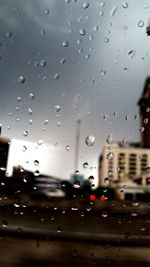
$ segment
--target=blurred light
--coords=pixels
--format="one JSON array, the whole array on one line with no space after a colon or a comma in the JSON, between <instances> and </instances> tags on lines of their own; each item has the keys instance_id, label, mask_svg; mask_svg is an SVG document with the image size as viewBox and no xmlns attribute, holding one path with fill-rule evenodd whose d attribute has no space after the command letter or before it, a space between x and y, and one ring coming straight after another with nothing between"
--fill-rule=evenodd
<instances>
[{"instance_id":1,"label":"blurred light","mask_svg":"<svg viewBox=\"0 0 150 267\"><path fill-rule=\"evenodd\" d=\"M105 200L105 196L103 195L101 196L100 197L100 201L104 201Z\"/></svg>"},{"instance_id":2,"label":"blurred light","mask_svg":"<svg viewBox=\"0 0 150 267\"><path fill-rule=\"evenodd\" d=\"M95 195L90 195L90 200L93 201L97 198L96 197Z\"/></svg>"}]
</instances>

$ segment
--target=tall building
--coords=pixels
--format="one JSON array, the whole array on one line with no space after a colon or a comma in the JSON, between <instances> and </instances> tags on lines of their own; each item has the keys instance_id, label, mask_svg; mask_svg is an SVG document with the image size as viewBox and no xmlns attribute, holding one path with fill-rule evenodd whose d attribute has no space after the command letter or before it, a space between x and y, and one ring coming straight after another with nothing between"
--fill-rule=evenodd
<instances>
[{"instance_id":1,"label":"tall building","mask_svg":"<svg viewBox=\"0 0 150 267\"><path fill-rule=\"evenodd\" d=\"M2 137L0 137L0 174L5 173L7 167L8 157L9 145L10 139Z\"/></svg>"},{"instance_id":2,"label":"tall building","mask_svg":"<svg viewBox=\"0 0 150 267\"><path fill-rule=\"evenodd\" d=\"M139 143L132 143L124 144L119 142L110 146L110 145L104 147L99 162L99 185L103 186L107 186L114 187L118 196L122 199L126 198L131 200L132 196L138 194L142 194L146 192L150 192L150 77L148 77L145 83L143 92L138 102L140 108L141 128L141 139ZM124 184L124 188L122 188Z\"/></svg>"}]
</instances>

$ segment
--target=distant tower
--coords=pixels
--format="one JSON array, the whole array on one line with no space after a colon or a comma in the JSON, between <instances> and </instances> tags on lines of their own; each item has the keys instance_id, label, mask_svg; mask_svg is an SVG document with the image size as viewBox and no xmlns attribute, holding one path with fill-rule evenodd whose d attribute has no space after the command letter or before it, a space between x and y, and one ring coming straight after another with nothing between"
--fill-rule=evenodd
<instances>
[{"instance_id":1,"label":"distant tower","mask_svg":"<svg viewBox=\"0 0 150 267\"><path fill-rule=\"evenodd\" d=\"M145 148L150 148L150 77L148 77L145 82L144 89L141 98L139 99L138 104L140 108L141 126L141 146Z\"/></svg>"},{"instance_id":2,"label":"distant tower","mask_svg":"<svg viewBox=\"0 0 150 267\"><path fill-rule=\"evenodd\" d=\"M79 152L80 138L80 129L81 121L79 118L77 121L77 125L76 140L75 155L75 171L74 169L75 173L77 171L79 166L78 167L79 161L78 163L79 159Z\"/></svg>"}]
</instances>

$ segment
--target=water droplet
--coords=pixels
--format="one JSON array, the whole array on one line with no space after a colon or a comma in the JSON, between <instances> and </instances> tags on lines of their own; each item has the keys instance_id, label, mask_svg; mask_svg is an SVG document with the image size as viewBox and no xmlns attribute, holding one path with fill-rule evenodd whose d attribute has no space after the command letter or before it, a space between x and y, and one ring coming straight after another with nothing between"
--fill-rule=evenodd
<instances>
[{"instance_id":1,"label":"water droplet","mask_svg":"<svg viewBox=\"0 0 150 267\"><path fill-rule=\"evenodd\" d=\"M81 217L84 217L84 213L83 210L80 214Z\"/></svg>"},{"instance_id":2,"label":"water droplet","mask_svg":"<svg viewBox=\"0 0 150 267\"><path fill-rule=\"evenodd\" d=\"M92 41L93 39L93 35L89 35L89 40Z\"/></svg>"},{"instance_id":3,"label":"water droplet","mask_svg":"<svg viewBox=\"0 0 150 267\"><path fill-rule=\"evenodd\" d=\"M103 16L104 14L103 10L102 12L101 10L99 13L99 16Z\"/></svg>"},{"instance_id":4,"label":"water droplet","mask_svg":"<svg viewBox=\"0 0 150 267\"><path fill-rule=\"evenodd\" d=\"M149 5L144 5L144 9L148 9L149 7Z\"/></svg>"},{"instance_id":5,"label":"water droplet","mask_svg":"<svg viewBox=\"0 0 150 267\"><path fill-rule=\"evenodd\" d=\"M31 125L33 124L33 120L31 118L29 121L30 126Z\"/></svg>"},{"instance_id":6,"label":"water droplet","mask_svg":"<svg viewBox=\"0 0 150 267\"><path fill-rule=\"evenodd\" d=\"M21 227L17 227L16 231L19 232L23 231L22 230L22 228Z\"/></svg>"},{"instance_id":7,"label":"water droplet","mask_svg":"<svg viewBox=\"0 0 150 267\"><path fill-rule=\"evenodd\" d=\"M136 210L132 210L131 212L131 216L134 217L136 217L138 214Z\"/></svg>"},{"instance_id":8,"label":"water droplet","mask_svg":"<svg viewBox=\"0 0 150 267\"><path fill-rule=\"evenodd\" d=\"M99 30L99 26L97 25L96 26L95 25L93 29L95 30L93 31L98 31Z\"/></svg>"},{"instance_id":9,"label":"water droplet","mask_svg":"<svg viewBox=\"0 0 150 267\"><path fill-rule=\"evenodd\" d=\"M39 248L40 246L40 241L38 239L36 242L36 247Z\"/></svg>"},{"instance_id":10,"label":"water droplet","mask_svg":"<svg viewBox=\"0 0 150 267\"><path fill-rule=\"evenodd\" d=\"M11 38L12 36L12 32L10 31L11 32L7 32L6 35L7 38Z\"/></svg>"},{"instance_id":11,"label":"water droplet","mask_svg":"<svg viewBox=\"0 0 150 267\"><path fill-rule=\"evenodd\" d=\"M8 130L11 130L12 128L11 124L10 126L9 124L7 127Z\"/></svg>"},{"instance_id":12,"label":"water droplet","mask_svg":"<svg viewBox=\"0 0 150 267\"><path fill-rule=\"evenodd\" d=\"M61 227L57 227L57 233L61 233L62 232L62 228Z\"/></svg>"},{"instance_id":13,"label":"water droplet","mask_svg":"<svg viewBox=\"0 0 150 267\"><path fill-rule=\"evenodd\" d=\"M86 145L89 146L93 146L95 142L95 137L92 135L88 135L85 140Z\"/></svg>"},{"instance_id":14,"label":"water droplet","mask_svg":"<svg viewBox=\"0 0 150 267\"><path fill-rule=\"evenodd\" d=\"M44 122L45 125L47 125L49 121L48 120L47 118Z\"/></svg>"},{"instance_id":15,"label":"water droplet","mask_svg":"<svg viewBox=\"0 0 150 267\"><path fill-rule=\"evenodd\" d=\"M128 68L126 66L124 69L124 72L128 72Z\"/></svg>"},{"instance_id":16,"label":"water droplet","mask_svg":"<svg viewBox=\"0 0 150 267\"><path fill-rule=\"evenodd\" d=\"M28 131L24 131L23 134L25 137L28 136L29 132L28 134Z\"/></svg>"},{"instance_id":17,"label":"water droplet","mask_svg":"<svg viewBox=\"0 0 150 267\"><path fill-rule=\"evenodd\" d=\"M21 108L17 106L16 109L16 111L19 111L20 109Z\"/></svg>"},{"instance_id":18,"label":"water droplet","mask_svg":"<svg viewBox=\"0 0 150 267\"><path fill-rule=\"evenodd\" d=\"M105 2L101 2L100 5L100 7L104 7L105 6Z\"/></svg>"},{"instance_id":19,"label":"water droplet","mask_svg":"<svg viewBox=\"0 0 150 267\"><path fill-rule=\"evenodd\" d=\"M31 108L28 109L28 114L31 115L32 115L33 112Z\"/></svg>"},{"instance_id":20,"label":"water droplet","mask_svg":"<svg viewBox=\"0 0 150 267\"><path fill-rule=\"evenodd\" d=\"M34 165L37 166L39 165L39 161L38 160L34 160Z\"/></svg>"},{"instance_id":21,"label":"water droplet","mask_svg":"<svg viewBox=\"0 0 150 267\"><path fill-rule=\"evenodd\" d=\"M106 159L111 160L114 158L114 154L111 152L109 152L106 157Z\"/></svg>"},{"instance_id":22,"label":"water droplet","mask_svg":"<svg viewBox=\"0 0 150 267\"><path fill-rule=\"evenodd\" d=\"M109 42L109 38L104 38L104 42L107 43Z\"/></svg>"},{"instance_id":23,"label":"water droplet","mask_svg":"<svg viewBox=\"0 0 150 267\"><path fill-rule=\"evenodd\" d=\"M104 116L103 114L103 119L106 120L110 117L108 116L110 115L106 114Z\"/></svg>"},{"instance_id":24,"label":"water droplet","mask_svg":"<svg viewBox=\"0 0 150 267\"><path fill-rule=\"evenodd\" d=\"M83 49L79 49L78 52L80 55L83 51Z\"/></svg>"},{"instance_id":25,"label":"water droplet","mask_svg":"<svg viewBox=\"0 0 150 267\"><path fill-rule=\"evenodd\" d=\"M2 225L3 227L7 227L8 223L7 220L2 220Z\"/></svg>"},{"instance_id":26,"label":"water droplet","mask_svg":"<svg viewBox=\"0 0 150 267\"><path fill-rule=\"evenodd\" d=\"M41 139L37 141L38 146L39 145L41 145L45 142Z\"/></svg>"},{"instance_id":27,"label":"water droplet","mask_svg":"<svg viewBox=\"0 0 150 267\"><path fill-rule=\"evenodd\" d=\"M84 58L89 59L90 57L90 55L88 54L84 56L86 57Z\"/></svg>"},{"instance_id":28,"label":"water droplet","mask_svg":"<svg viewBox=\"0 0 150 267\"><path fill-rule=\"evenodd\" d=\"M110 12L110 16L112 16L113 17L116 13L118 9L118 7L117 6L113 6L113 7Z\"/></svg>"},{"instance_id":29,"label":"water droplet","mask_svg":"<svg viewBox=\"0 0 150 267\"><path fill-rule=\"evenodd\" d=\"M20 171L22 174L24 171L24 170L21 166Z\"/></svg>"},{"instance_id":30,"label":"water droplet","mask_svg":"<svg viewBox=\"0 0 150 267\"><path fill-rule=\"evenodd\" d=\"M113 138L112 133L110 133L107 138L106 141L110 146L113 142Z\"/></svg>"},{"instance_id":31,"label":"water droplet","mask_svg":"<svg viewBox=\"0 0 150 267\"><path fill-rule=\"evenodd\" d=\"M128 27L125 25L123 27L124 30L127 30Z\"/></svg>"},{"instance_id":32,"label":"water droplet","mask_svg":"<svg viewBox=\"0 0 150 267\"><path fill-rule=\"evenodd\" d=\"M68 144L65 148L66 151L69 151L70 150L70 146Z\"/></svg>"},{"instance_id":33,"label":"water droplet","mask_svg":"<svg viewBox=\"0 0 150 267\"><path fill-rule=\"evenodd\" d=\"M59 74L57 73L56 72L53 76L54 79L57 80L59 79Z\"/></svg>"},{"instance_id":34,"label":"water droplet","mask_svg":"<svg viewBox=\"0 0 150 267\"><path fill-rule=\"evenodd\" d=\"M41 60L40 64L42 66L40 67L45 67L46 65L46 60Z\"/></svg>"},{"instance_id":35,"label":"water droplet","mask_svg":"<svg viewBox=\"0 0 150 267\"><path fill-rule=\"evenodd\" d=\"M140 129L140 132L144 132L145 128L144 127L140 127L139 131Z\"/></svg>"},{"instance_id":36,"label":"water droplet","mask_svg":"<svg viewBox=\"0 0 150 267\"><path fill-rule=\"evenodd\" d=\"M83 163L83 168L86 169L89 167L88 162L84 162L86 163Z\"/></svg>"},{"instance_id":37,"label":"water droplet","mask_svg":"<svg viewBox=\"0 0 150 267\"><path fill-rule=\"evenodd\" d=\"M146 231L146 229L145 225L142 225L140 228L141 231Z\"/></svg>"},{"instance_id":38,"label":"water droplet","mask_svg":"<svg viewBox=\"0 0 150 267\"><path fill-rule=\"evenodd\" d=\"M108 212L104 211L101 213L101 214L103 218L109 217L108 216Z\"/></svg>"},{"instance_id":39,"label":"water droplet","mask_svg":"<svg viewBox=\"0 0 150 267\"><path fill-rule=\"evenodd\" d=\"M80 181L79 180L75 180L73 183L73 187L77 189L80 188Z\"/></svg>"},{"instance_id":40,"label":"water droplet","mask_svg":"<svg viewBox=\"0 0 150 267\"><path fill-rule=\"evenodd\" d=\"M20 83L24 83L25 82L25 78L22 76L21 75L18 79L19 84Z\"/></svg>"},{"instance_id":41,"label":"water droplet","mask_svg":"<svg viewBox=\"0 0 150 267\"><path fill-rule=\"evenodd\" d=\"M93 177L92 175L88 177L89 182L92 183L94 179L94 175Z\"/></svg>"},{"instance_id":42,"label":"water droplet","mask_svg":"<svg viewBox=\"0 0 150 267\"><path fill-rule=\"evenodd\" d=\"M139 205L139 202L133 202L132 205L136 207L137 206Z\"/></svg>"},{"instance_id":43,"label":"water droplet","mask_svg":"<svg viewBox=\"0 0 150 267\"><path fill-rule=\"evenodd\" d=\"M105 184L107 184L108 186L109 182L109 178L107 177L105 178L104 179Z\"/></svg>"},{"instance_id":44,"label":"water droplet","mask_svg":"<svg viewBox=\"0 0 150 267\"><path fill-rule=\"evenodd\" d=\"M45 9L45 13L47 16L50 12L50 10L49 9Z\"/></svg>"},{"instance_id":45,"label":"water droplet","mask_svg":"<svg viewBox=\"0 0 150 267\"><path fill-rule=\"evenodd\" d=\"M84 36L86 34L86 30L84 29L80 29L80 31L79 31L81 36Z\"/></svg>"},{"instance_id":46,"label":"water droplet","mask_svg":"<svg viewBox=\"0 0 150 267\"><path fill-rule=\"evenodd\" d=\"M59 112L60 110L60 106L59 105L55 105L54 107L56 112Z\"/></svg>"},{"instance_id":47,"label":"water droplet","mask_svg":"<svg viewBox=\"0 0 150 267\"><path fill-rule=\"evenodd\" d=\"M145 118L144 120L144 124L148 124L148 118Z\"/></svg>"},{"instance_id":48,"label":"water droplet","mask_svg":"<svg viewBox=\"0 0 150 267\"><path fill-rule=\"evenodd\" d=\"M128 54L129 59L130 58L133 58L136 54L135 50L130 50Z\"/></svg>"},{"instance_id":49,"label":"water droplet","mask_svg":"<svg viewBox=\"0 0 150 267\"><path fill-rule=\"evenodd\" d=\"M146 173L149 174L150 174L150 167L147 167L146 169Z\"/></svg>"},{"instance_id":50,"label":"water droplet","mask_svg":"<svg viewBox=\"0 0 150 267\"><path fill-rule=\"evenodd\" d=\"M140 28L144 26L144 21L142 20L141 19L138 23L138 27L140 27Z\"/></svg>"},{"instance_id":51,"label":"water droplet","mask_svg":"<svg viewBox=\"0 0 150 267\"><path fill-rule=\"evenodd\" d=\"M83 3L83 8L85 9L89 7L89 2L87 1Z\"/></svg>"},{"instance_id":52,"label":"water droplet","mask_svg":"<svg viewBox=\"0 0 150 267\"><path fill-rule=\"evenodd\" d=\"M21 102L22 98L21 97L17 97L17 101L20 102Z\"/></svg>"},{"instance_id":53,"label":"water droplet","mask_svg":"<svg viewBox=\"0 0 150 267\"><path fill-rule=\"evenodd\" d=\"M32 93L29 94L29 99L32 100L34 100L34 94Z\"/></svg>"},{"instance_id":54,"label":"water droplet","mask_svg":"<svg viewBox=\"0 0 150 267\"><path fill-rule=\"evenodd\" d=\"M37 170L34 172L34 176L39 176L40 174L39 170Z\"/></svg>"},{"instance_id":55,"label":"water droplet","mask_svg":"<svg viewBox=\"0 0 150 267\"><path fill-rule=\"evenodd\" d=\"M91 211L91 207L87 206L89 207L86 207L86 209L88 212Z\"/></svg>"},{"instance_id":56,"label":"water droplet","mask_svg":"<svg viewBox=\"0 0 150 267\"><path fill-rule=\"evenodd\" d=\"M23 147L22 151L25 152L26 152L27 148L28 147L24 146Z\"/></svg>"},{"instance_id":57,"label":"water droplet","mask_svg":"<svg viewBox=\"0 0 150 267\"><path fill-rule=\"evenodd\" d=\"M105 76L106 75L106 71L105 70L101 70L101 76Z\"/></svg>"},{"instance_id":58,"label":"water droplet","mask_svg":"<svg viewBox=\"0 0 150 267\"><path fill-rule=\"evenodd\" d=\"M42 36L45 35L46 32L44 28L43 30L42 28L41 33Z\"/></svg>"},{"instance_id":59,"label":"water droplet","mask_svg":"<svg viewBox=\"0 0 150 267\"><path fill-rule=\"evenodd\" d=\"M128 3L126 2L125 1L122 5L123 8L128 8Z\"/></svg>"},{"instance_id":60,"label":"water droplet","mask_svg":"<svg viewBox=\"0 0 150 267\"><path fill-rule=\"evenodd\" d=\"M65 0L65 4L66 2L67 4L71 2L71 0Z\"/></svg>"},{"instance_id":61,"label":"water droplet","mask_svg":"<svg viewBox=\"0 0 150 267\"><path fill-rule=\"evenodd\" d=\"M35 61L34 64L35 67L38 67L39 65L39 61Z\"/></svg>"},{"instance_id":62,"label":"water droplet","mask_svg":"<svg viewBox=\"0 0 150 267\"><path fill-rule=\"evenodd\" d=\"M61 58L60 61L61 64L64 64L66 62L65 58Z\"/></svg>"},{"instance_id":63,"label":"water droplet","mask_svg":"<svg viewBox=\"0 0 150 267\"><path fill-rule=\"evenodd\" d=\"M68 47L69 45L69 41L65 40L62 42L62 46L64 47Z\"/></svg>"}]
</instances>

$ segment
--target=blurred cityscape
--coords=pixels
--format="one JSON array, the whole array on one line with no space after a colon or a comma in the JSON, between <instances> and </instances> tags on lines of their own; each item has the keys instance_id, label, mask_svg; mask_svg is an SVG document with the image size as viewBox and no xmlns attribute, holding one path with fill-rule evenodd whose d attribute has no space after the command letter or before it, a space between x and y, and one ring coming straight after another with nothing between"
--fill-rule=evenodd
<instances>
[{"instance_id":1,"label":"blurred cityscape","mask_svg":"<svg viewBox=\"0 0 150 267\"><path fill-rule=\"evenodd\" d=\"M0 180L1 178L0 186L1 194L5 194L12 195L18 193L27 195L31 197L67 197L72 198L80 195L84 198L88 198L93 201L97 198L102 201L107 200L123 200L132 201L136 200L141 201L148 201L150 196L150 126L149 122L150 118L150 77L148 77L145 82L144 90L138 102L139 108L139 114L141 123L140 127L141 137L139 143L131 143L124 139L122 142L114 143L112 134L109 134L107 138L107 145L104 147L99 159L99 180L97 189L93 184L94 176L85 177L77 171L78 167L80 139L80 126L81 122L79 119L77 122L76 149L75 154L75 171L73 175L70 175L70 180L64 180L63 178L45 175L39 172L38 167L34 172L26 169L26 167L22 166L20 160L23 156L23 154L27 148L26 148L25 144L22 149L22 154L19 154L19 145L15 152L12 148L14 140L0 136ZM33 165L38 166L39 164L38 160L35 160ZM25 159L28 164L27 157L26 159Z\"/></svg>"},{"instance_id":2,"label":"blurred cityscape","mask_svg":"<svg viewBox=\"0 0 150 267\"><path fill-rule=\"evenodd\" d=\"M113 136L109 134L107 140L108 145L104 147L99 159L99 181L97 189L93 184L94 176L85 177L77 171L71 175L69 180L65 180L59 177L44 175L38 169L39 162L36 158L34 162L35 169L30 171L26 169L26 165L21 164L24 153L27 149L26 145L2 136L0 138L0 212L2 220L0 225L1 235L0 241L1 257L0 262L2 266L44 266L76 266L92 266L96 264L106 266L149 266L149 253L150 231L147 225L150 221L149 213L150 183L150 128L149 124L150 114L150 78L147 78L142 95L138 102L141 122L140 128L141 132L141 139L139 143L131 143L126 141L115 143L113 141ZM80 121L77 122L77 129L75 159L75 171L78 167L79 152L80 140ZM24 159L28 167L28 161L25 157ZM32 147L28 152L32 154ZM92 254L88 254L89 250Z\"/></svg>"}]
</instances>

